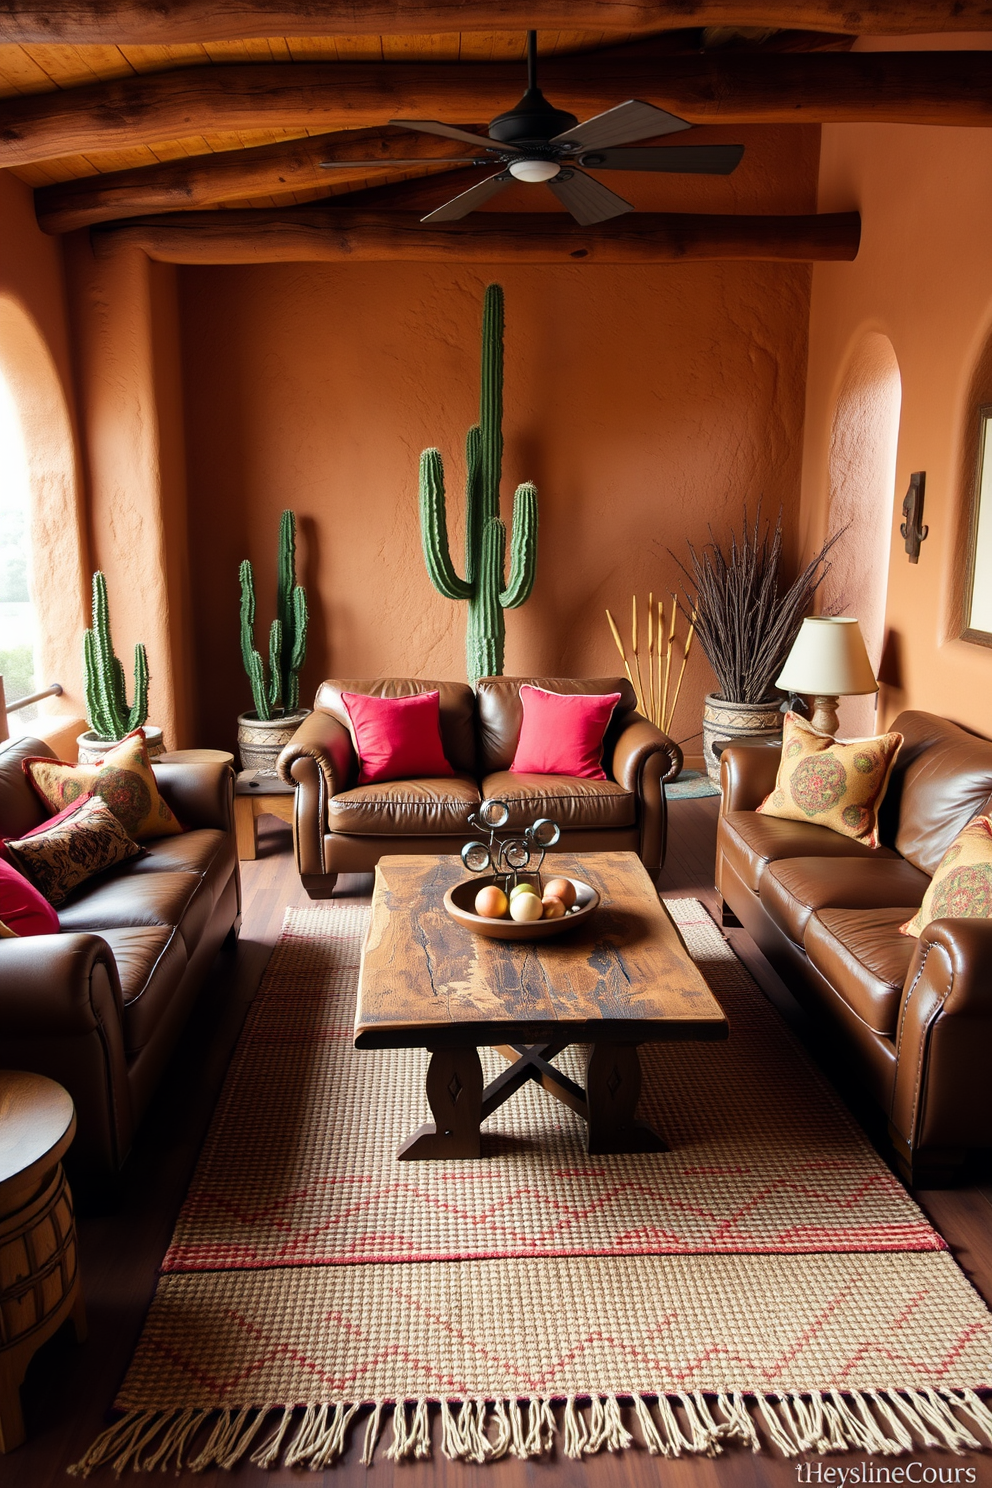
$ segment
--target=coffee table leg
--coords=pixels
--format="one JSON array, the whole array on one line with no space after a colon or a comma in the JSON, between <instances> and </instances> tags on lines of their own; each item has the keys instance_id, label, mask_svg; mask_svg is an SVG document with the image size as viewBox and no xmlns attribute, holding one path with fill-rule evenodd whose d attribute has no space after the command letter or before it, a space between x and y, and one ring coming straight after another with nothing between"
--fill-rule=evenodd
<instances>
[{"instance_id":1,"label":"coffee table leg","mask_svg":"<svg viewBox=\"0 0 992 1488\"><path fill-rule=\"evenodd\" d=\"M669 1151L667 1144L650 1126L635 1119L635 1111L641 1087L641 1075L637 1045L598 1043L591 1049L586 1072L586 1091L588 1115L587 1152L597 1155Z\"/></svg>"},{"instance_id":2,"label":"coffee table leg","mask_svg":"<svg viewBox=\"0 0 992 1488\"><path fill-rule=\"evenodd\" d=\"M424 1124L401 1144L397 1151L398 1160L420 1160L446 1158L477 1158L481 1155L480 1134L481 1108L483 1084L481 1067L477 1047L433 1050L426 1078L426 1094L435 1121Z\"/></svg>"}]
</instances>

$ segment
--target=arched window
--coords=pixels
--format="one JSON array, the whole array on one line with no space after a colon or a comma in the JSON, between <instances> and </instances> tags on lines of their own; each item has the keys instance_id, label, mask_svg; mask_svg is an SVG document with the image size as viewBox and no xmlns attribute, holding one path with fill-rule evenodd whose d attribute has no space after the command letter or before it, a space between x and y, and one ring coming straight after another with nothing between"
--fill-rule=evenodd
<instances>
[{"instance_id":1,"label":"arched window","mask_svg":"<svg viewBox=\"0 0 992 1488\"><path fill-rule=\"evenodd\" d=\"M37 690L37 615L31 591L31 508L29 471L21 423L11 389L0 370L0 670L8 703ZM29 731L29 725L37 715L38 704L11 714L7 725L12 738Z\"/></svg>"}]
</instances>

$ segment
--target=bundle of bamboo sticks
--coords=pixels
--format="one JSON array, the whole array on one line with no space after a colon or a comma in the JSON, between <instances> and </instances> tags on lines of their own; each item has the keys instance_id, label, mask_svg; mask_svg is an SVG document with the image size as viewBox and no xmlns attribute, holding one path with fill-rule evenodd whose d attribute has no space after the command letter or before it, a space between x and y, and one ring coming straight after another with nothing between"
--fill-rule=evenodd
<instances>
[{"instance_id":1,"label":"bundle of bamboo sticks","mask_svg":"<svg viewBox=\"0 0 992 1488\"><path fill-rule=\"evenodd\" d=\"M666 733L670 733L695 633L696 613L692 614L681 650L681 660L675 682L672 687L673 656L679 644L677 633L678 607L675 593L671 595L671 615L666 629L665 606L660 598L655 605L654 594L649 592L647 610L646 686L642 674L639 643L638 604L636 593L632 598L631 649L633 664L629 661L621 634L609 608L606 615L627 676L636 694L638 711Z\"/></svg>"}]
</instances>

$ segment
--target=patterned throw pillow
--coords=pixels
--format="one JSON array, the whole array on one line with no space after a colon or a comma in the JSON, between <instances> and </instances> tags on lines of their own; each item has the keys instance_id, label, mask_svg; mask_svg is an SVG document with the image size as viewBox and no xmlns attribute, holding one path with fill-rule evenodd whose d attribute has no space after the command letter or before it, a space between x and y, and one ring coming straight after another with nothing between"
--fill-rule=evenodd
<instances>
[{"instance_id":1,"label":"patterned throw pillow","mask_svg":"<svg viewBox=\"0 0 992 1488\"><path fill-rule=\"evenodd\" d=\"M143 851L128 835L115 814L100 797L95 796L81 804L75 813L62 819L56 826L18 840L6 839L5 844L14 862L28 880L55 906L61 904L75 888L94 875L138 855Z\"/></svg>"},{"instance_id":2,"label":"patterned throw pillow","mask_svg":"<svg viewBox=\"0 0 992 1488\"><path fill-rule=\"evenodd\" d=\"M23 768L40 796L54 812L59 812L87 793L103 798L132 839L138 842L180 833L182 827L159 793L149 760L143 732L137 730L111 749L100 764L77 765L40 757L29 757L23 761Z\"/></svg>"},{"instance_id":3,"label":"patterned throw pillow","mask_svg":"<svg viewBox=\"0 0 992 1488\"><path fill-rule=\"evenodd\" d=\"M772 817L818 824L871 847L879 846L877 816L903 736L895 733L843 743L819 732L797 714L789 712L784 719L782 757L774 789L757 810Z\"/></svg>"},{"instance_id":4,"label":"patterned throw pillow","mask_svg":"<svg viewBox=\"0 0 992 1488\"><path fill-rule=\"evenodd\" d=\"M980 815L965 827L948 849L937 868L916 915L899 929L903 934L917 938L932 921L943 918L992 918L992 818Z\"/></svg>"}]
</instances>

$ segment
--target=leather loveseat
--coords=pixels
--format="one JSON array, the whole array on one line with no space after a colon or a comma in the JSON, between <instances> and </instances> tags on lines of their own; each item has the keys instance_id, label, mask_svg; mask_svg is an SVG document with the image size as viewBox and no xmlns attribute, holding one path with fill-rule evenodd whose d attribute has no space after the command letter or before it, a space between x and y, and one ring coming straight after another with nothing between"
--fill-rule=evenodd
<instances>
[{"instance_id":1,"label":"leather loveseat","mask_svg":"<svg viewBox=\"0 0 992 1488\"><path fill-rule=\"evenodd\" d=\"M240 925L240 882L233 827L233 772L225 765L154 764L157 787L186 830L181 834L147 842L145 854L82 884L58 910L62 933L0 940L0 1065L46 1074L65 1086L76 1105L78 1128L69 1159L74 1175L95 1189L109 1184L124 1163L138 1122L147 1105L214 956L227 935ZM0 837L19 837L48 815L20 767L26 756L52 755L44 742L28 738L0 746Z\"/></svg>"},{"instance_id":2,"label":"leather loveseat","mask_svg":"<svg viewBox=\"0 0 992 1488\"><path fill-rule=\"evenodd\" d=\"M917 941L898 930L916 911L942 855L965 825L992 803L992 743L932 714L908 710L890 726L905 736L880 812L880 846L873 850L819 825L776 819L754 810L774 786L781 750L757 745L725 748L721 760L722 800L717 844L716 884L723 901L725 923L741 922L793 991L840 1043L844 1058L886 1114L900 1169L911 1182L942 1182L955 1175L971 1151L992 1148L992 920L942 918L931 923Z\"/></svg>"},{"instance_id":3,"label":"leather loveseat","mask_svg":"<svg viewBox=\"0 0 992 1488\"><path fill-rule=\"evenodd\" d=\"M679 746L638 713L630 681L613 677L586 680L494 677L479 680L475 690L463 683L405 678L324 681L317 693L314 708L279 757L280 777L296 786L294 840L302 884L312 898L330 897L338 872L370 871L383 854L456 854L470 833L466 819L483 798L496 796L511 807L509 826L524 826L537 817L551 817L563 827L558 851L635 851L652 874L664 862L666 811L663 783L677 775L683 761ZM386 697L405 696L439 690L440 728L446 757L457 773L453 777L357 786L358 765L341 693L347 691ZM603 765L607 781L510 773L522 721L520 686L526 682L554 693L621 694L605 736Z\"/></svg>"}]
</instances>

